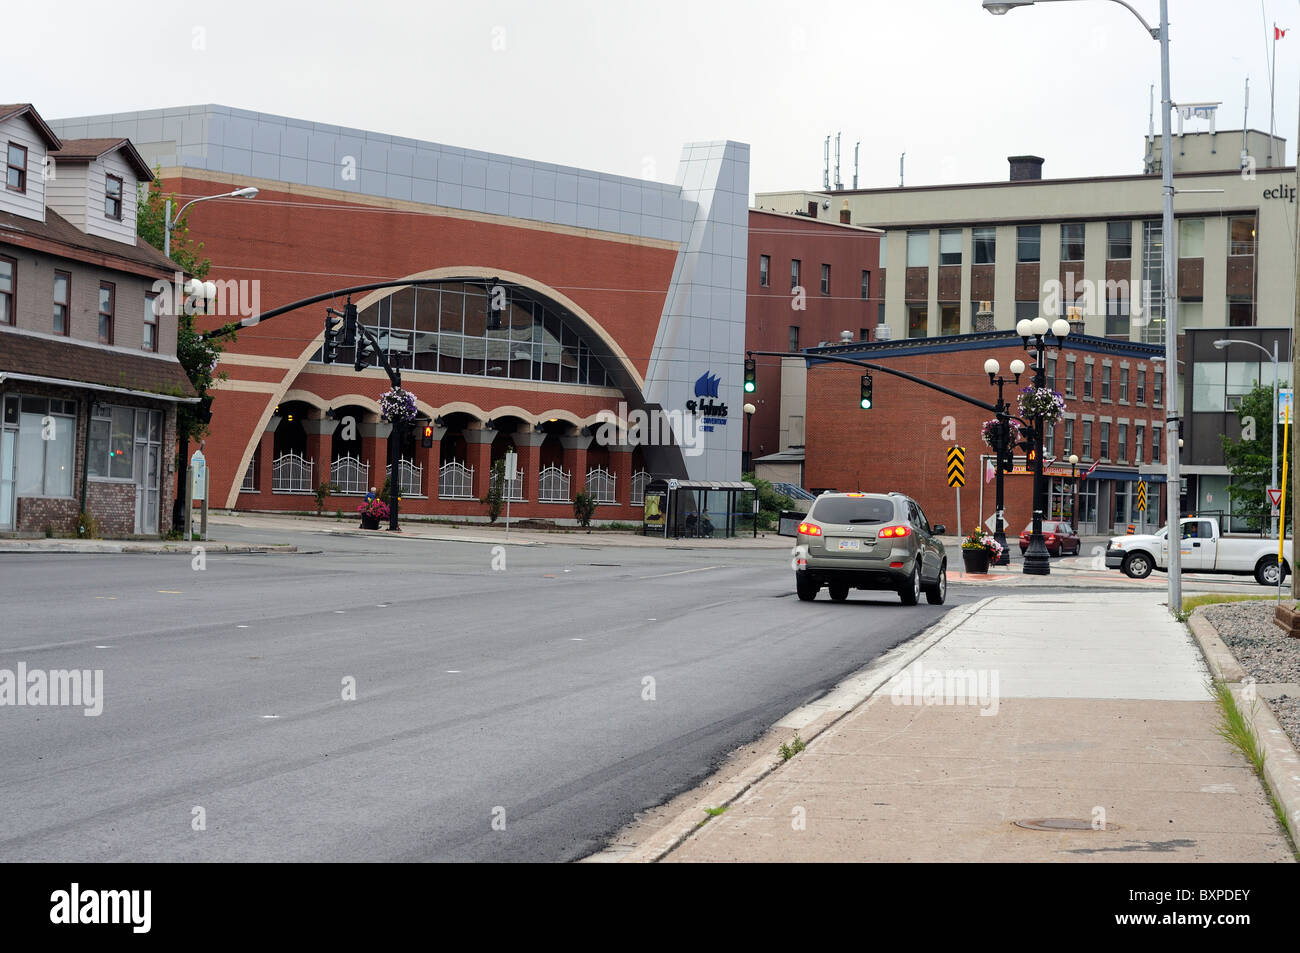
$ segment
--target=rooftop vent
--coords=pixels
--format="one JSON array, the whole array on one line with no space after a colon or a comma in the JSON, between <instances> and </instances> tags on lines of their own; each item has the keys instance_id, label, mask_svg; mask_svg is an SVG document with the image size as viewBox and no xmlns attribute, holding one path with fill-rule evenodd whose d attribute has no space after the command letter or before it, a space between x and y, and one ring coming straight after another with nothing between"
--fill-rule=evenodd
<instances>
[{"instance_id":1,"label":"rooftop vent","mask_svg":"<svg viewBox=\"0 0 1300 953\"><path fill-rule=\"evenodd\" d=\"M1010 167L1010 181L1037 180L1042 179L1042 166L1045 160L1041 157L1029 155L1007 157Z\"/></svg>"}]
</instances>

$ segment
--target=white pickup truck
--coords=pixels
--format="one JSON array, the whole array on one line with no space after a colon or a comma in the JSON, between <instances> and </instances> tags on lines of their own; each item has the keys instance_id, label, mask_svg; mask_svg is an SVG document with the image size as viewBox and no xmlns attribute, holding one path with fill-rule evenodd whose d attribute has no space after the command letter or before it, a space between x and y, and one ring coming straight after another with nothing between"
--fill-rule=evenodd
<instances>
[{"instance_id":1,"label":"white pickup truck","mask_svg":"<svg viewBox=\"0 0 1300 953\"><path fill-rule=\"evenodd\" d=\"M1277 586L1279 582L1277 560L1278 540L1265 537L1241 535L1222 535L1216 518L1194 517L1181 520L1181 569L1186 572L1216 573L1252 575L1261 586ZM1155 534L1111 537L1105 555L1106 567L1120 569L1129 577L1139 579L1149 576L1153 569L1166 570L1168 565L1167 528ZM1282 578L1291 572L1292 540L1284 541Z\"/></svg>"}]
</instances>

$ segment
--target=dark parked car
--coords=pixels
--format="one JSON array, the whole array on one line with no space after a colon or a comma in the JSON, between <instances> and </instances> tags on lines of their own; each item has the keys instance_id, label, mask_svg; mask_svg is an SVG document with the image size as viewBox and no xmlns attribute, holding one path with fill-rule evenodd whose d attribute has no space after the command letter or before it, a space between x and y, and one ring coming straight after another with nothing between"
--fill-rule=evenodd
<instances>
[{"instance_id":1,"label":"dark parked car","mask_svg":"<svg viewBox=\"0 0 1300 953\"><path fill-rule=\"evenodd\" d=\"M1042 524L1042 532L1049 555L1056 556L1067 554L1077 555L1081 548L1081 540L1069 523L1045 520ZM1028 549L1033 528L1031 522L1020 535L1020 550L1023 555Z\"/></svg>"}]
</instances>

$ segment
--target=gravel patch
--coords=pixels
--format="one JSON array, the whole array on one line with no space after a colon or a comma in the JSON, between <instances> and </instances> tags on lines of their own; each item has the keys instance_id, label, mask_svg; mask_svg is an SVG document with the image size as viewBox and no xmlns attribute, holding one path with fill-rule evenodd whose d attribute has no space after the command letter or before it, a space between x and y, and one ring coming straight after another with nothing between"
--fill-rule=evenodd
<instances>
[{"instance_id":1,"label":"gravel patch","mask_svg":"<svg viewBox=\"0 0 1300 953\"><path fill-rule=\"evenodd\" d=\"M1275 605L1273 599L1212 605L1205 607L1204 614L1248 674L1258 683L1300 683L1300 638L1289 638L1272 622ZM1300 696L1284 695L1268 701L1269 707L1291 739L1292 744L1300 748Z\"/></svg>"}]
</instances>

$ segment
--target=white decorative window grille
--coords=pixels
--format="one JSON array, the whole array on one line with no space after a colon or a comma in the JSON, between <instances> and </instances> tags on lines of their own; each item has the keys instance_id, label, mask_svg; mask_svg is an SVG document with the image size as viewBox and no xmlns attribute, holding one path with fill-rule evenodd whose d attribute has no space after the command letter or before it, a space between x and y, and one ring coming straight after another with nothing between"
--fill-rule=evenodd
<instances>
[{"instance_id":1,"label":"white decorative window grille","mask_svg":"<svg viewBox=\"0 0 1300 953\"><path fill-rule=\"evenodd\" d=\"M242 492L257 492L256 481L256 472L255 467L256 459L250 462L250 463L244 475L240 490Z\"/></svg>"},{"instance_id":2,"label":"white decorative window grille","mask_svg":"<svg viewBox=\"0 0 1300 953\"><path fill-rule=\"evenodd\" d=\"M648 472L642 469L632 475L631 484L631 492L630 503L633 505L643 505L646 485L650 482L651 477Z\"/></svg>"},{"instance_id":3,"label":"white decorative window grille","mask_svg":"<svg viewBox=\"0 0 1300 953\"><path fill-rule=\"evenodd\" d=\"M570 487L571 483L570 473L554 465L550 465L540 470L538 482L538 502L572 502Z\"/></svg>"},{"instance_id":4,"label":"white decorative window grille","mask_svg":"<svg viewBox=\"0 0 1300 953\"><path fill-rule=\"evenodd\" d=\"M307 494L314 492L313 481L314 461L292 452L281 455L273 460L272 492L290 494L300 493Z\"/></svg>"},{"instance_id":5,"label":"white decorative window grille","mask_svg":"<svg viewBox=\"0 0 1300 953\"><path fill-rule=\"evenodd\" d=\"M440 499L460 499L469 500L474 499L473 486L474 468L470 467L459 461L451 460L441 466L439 472L439 487L438 494Z\"/></svg>"},{"instance_id":6,"label":"white decorative window grille","mask_svg":"<svg viewBox=\"0 0 1300 953\"><path fill-rule=\"evenodd\" d=\"M331 466L331 483L337 487L336 493L340 495L365 495L369 488L369 464L364 462L359 458L346 454L334 460Z\"/></svg>"},{"instance_id":7,"label":"white decorative window grille","mask_svg":"<svg viewBox=\"0 0 1300 953\"><path fill-rule=\"evenodd\" d=\"M606 469L599 466L588 471L586 478L586 492L594 498L597 503L616 503L616 476Z\"/></svg>"},{"instance_id":8,"label":"white decorative window grille","mask_svg":"<svg viewBox=\"0 0 1300 953\"><path fill-rule=\"evenodd\" d=\"M406 497L423 497L421 490L422 484L423 465L417 466L413 461L406 458L400 458L398 468L399 475L398 482L399 495ZM388 466L385 471L390 480L392 476L392 467Z\"/></svg>"}]
</instances>

